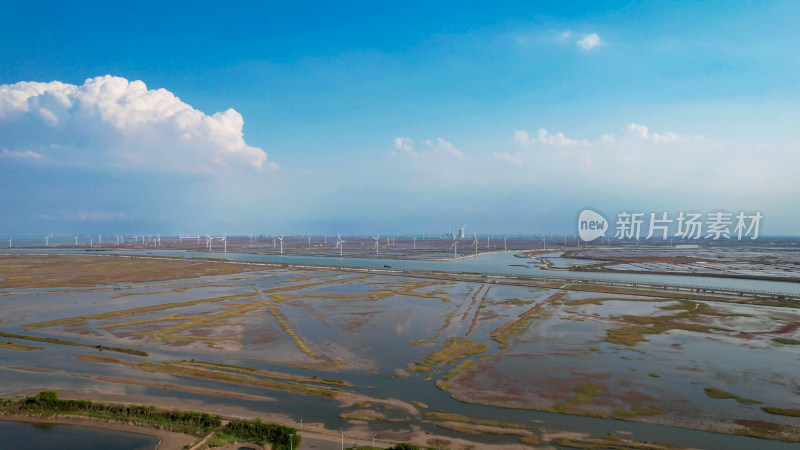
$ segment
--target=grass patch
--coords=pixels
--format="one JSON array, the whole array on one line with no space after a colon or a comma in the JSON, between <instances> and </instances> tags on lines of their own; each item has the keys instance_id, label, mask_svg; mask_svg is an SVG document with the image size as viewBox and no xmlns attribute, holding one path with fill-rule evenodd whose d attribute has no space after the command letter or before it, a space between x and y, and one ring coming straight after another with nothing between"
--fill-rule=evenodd
<instances>
[{"instance_id":1,"label":"grass patch","mask_svg":"<svg viewBox=\"0 0 800 450\"><path fill-rule=\"evenodd\" d=\"M9 341L7 342L0 342L0 348L23 351L29 351L44 350L44 348L42 347L31 346L22 344L14 343Z\"/></svg>"},{"instance_id":2,"label":"grass patch","mask_svg":"<svg viewBox=\"0 0 800 450\"><path fill-rule=\"evenodd\" d=\"M742 404L760 404L761 402L754 400L740 397L734 394L720 389L714 388L703 388L707 396L714 399L734 399L738 402Z\"/></svg>"},{"instance_id":3,"label":"grass patch","mask_svg":"<svg viewBox=\"0 0 800 450\"><path fill-rule=\"evenodd\" d=\"M603 386L597 383L589 382L590 383L585 383L572 389L575 396L567 401L566 402L555 405L554 409L559 412L565 412L569 411L578 405L587 403L604 392Z\"/></svg>"},{"instance_id":4,"label":"grass patch","mask_svg":"<svg viewBox=\"0 0 800 450\"><path fill-rule=\"evenodd\" d=\"M701 333L708 333L712 331L732 331L726 328L683 322L694 319L701 315L719 315L712 311L705 305L689 301L682 301L677 305L665 306L670 310L680 311L673 315L639 316L626 315L621 317L626 321L633 323L633 325L607 330L605 341L610 343L634 346L638 343L648 341L644 336L650 334L660 334L672 330L682 330Z\"/></svg>"},{"instance_id":5,"label":"grass patch","mask_svg":"<svg viewBox=\"0 0 800 450\"><path fill-rule=\"evenodd\" d=\"M785 338L778 337L771 340L775 342L786 345L800 345L800 340Z\"/></svg>"},{"instance_id":6,"label":"grass patch","mask_svg":"<svg viewBox=\"0 0 800 450\"><path fill-rule=\"evenodd\" d=\"M466 338L455 337L450 339L438 350L428 355L424 361L415 363L406 368L410 371L426 371L430 370L437 364L442 363L451 364L461 359L488 351L488 345Z\"/></svg>"},{"instance_id":7,"label":"grass patch","mask_svg":"<svg viewBox=\"0 0 800 450\"><path fill-rule=\"evenodd\" d=\"M501 305L509 305L520 306L527 305L533 303L533 301L526 301L516 298L510 298L512 299L508 299L501 301L496 302L496 304Z\"/></svg>"},{"instance_id":8,"label":"grass patch","mask_svg":"<svg viewBox=\"0 0 800 450\"><path fill-rule=\"evenodd\" d=\"M94 362L125 365L140 370L156 373L162 373L180 377L185 377L229 383L261 388L303 395L333 398L342 391L336 388L299 383L292 381L282 381L260 378L250 375L241 374L171 363L158 363L148 362L136 363L124 361L118 359L91 355L78 355L77 359Z\"/></svg>"},{"instance_id":9,"label":"grass patch","mask_svg":"<svg viewBox=\"0 0 800 450\"><path fill-rule=\"evenodd\" d=\"M549 302L554 302L560 300L567 292L558 292L542 302L534 306L521 314L515 319L507 322L494 330L490 331L489 335L491 339L499 343L499 348L504 350L508 345L508 339L512 336L518 333L525 328L533 317L544 309L544 305Z\"/></svg>"},{"instance_id":10,"label":"grass patch","mask_svg":"<svg viewBox=\"0 0 800 450\"><path fill-rule=\"evenodd\" d=\"M637 406L629 410L614 410L612 414L613 418L622 420L627 419L632 417L643 416L651 416L660 414L662 412L662 408L657 405L650 405L646 407Z\"/></svg>"},{"instance_id":11,"label":"grass patch","mask_svg":"<svg viewBox=\"0 0 800 450\"><path fill-rule=\"evenodd\" d=\"M522 430L528 430L533 429L524 425L513 423L504 422L488 419L476 419L458 414L441 411L434 412L425 412L423 416L441 421L454 422L477 425L487 426L507 429Z\"/></svg>"},{"instance_id":12,"label":"grass patch","mask_svg":"<svg viewBox=\"0 0 800 450\"><path fill-rule=\"evenodd\" d=\"M800 417L800 409L785 408L767 407L760 408L765 412L769 414L785 416L794 417Z\"/></svg>"},{"instance_id":13,"label":"grass patch","mask_svg":"<svg viewBox=\"0 0 800 450\"><path fill-rule=\"evenodd\" d=\"M443 381L447 381L462 373L474 370L476 367L475 360L465 360L457 366L442 377Z\"/></svg>"},{"instance_id":14,"label":"grass patch","mask_svg":"<svg viewBox=\"0 0 800 450\"><path fill-rule=\"evenodd\" d=\"M317 357L316 355L308 346L292 329L284 319L282 315L276 307L270 307L269 311L273 316L278 321L284 332L292 338L299 350L300 350L307 355L313 358Z\"/></svg>"},{"instance_id":15,"label":"grass patch","mask_svg":"<svg viewBox=\"0 0 800 450\"><path fill-rule=\"evenodd\" d=\"M213 369L224 370L248 374L262 377L283 380L310 383L314 383L347 387L352 385L348 382L341 380L329 378L310 377L263 370L244 366L240 366L218 363L214 363L199 361L187 361L167 360L162 363Z\"/></svg>"},{"instance_id":16,"label":"grass patch","mask_svg":"<svg viewBox=\"0 0 800 450\"><path fill-rule=\"evenodd\" d=\"M190 301L162 304L116 311L97 314L80 316L36 323L26 325L26 329L45 328L66 325L78 324L87 320L97 320L110 319L132 315L161 311L171 309L197 305L205 303L218 302L246 297L253 297L256 293L244 293L231 295Z\"/></svg>"},{"instance_id":17,"label":"grass patch","mask_svg":"<svg viewBox=\"0 0 800 450\"><path fill-rule=\"evenodd\" d=\"M111 347L100 345L94 345L71 341L55 338L20 335L19 334L9 333L0 331L0 337L25 340L61 345L83 347L97 349L101 351L107 351L123 353L138 356L149 356L149 353L143 351L125 348Z\"/></svg>"}]
</instances>

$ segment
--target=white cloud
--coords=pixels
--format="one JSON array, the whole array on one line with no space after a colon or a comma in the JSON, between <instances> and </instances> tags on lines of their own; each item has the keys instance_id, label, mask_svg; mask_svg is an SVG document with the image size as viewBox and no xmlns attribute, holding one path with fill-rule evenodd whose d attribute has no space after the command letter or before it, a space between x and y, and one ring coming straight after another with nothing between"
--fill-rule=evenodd
<instances>
[{"instance_id":1,"label":"white cloud","mask_svg":"<svg viewBox=\"0 0 800 450\"><path fill-rule=\"evenodd\" d=\"M673 132L655 133L650 133L647 126L631 123L626 127L628 131L641 138L647 140L657 143L664 143L681 141L683 139L678 134ZM701 135L696 138L704 139Z\"/></svg>"},{"instance_id":2,"label":"white cloud","mask_svg":"<svg viewBox=\"0 0 800 450\"><path fill-rule=\"evenodd\" d=\"M587 147L592 146L590 142L584 139L578 140L567 138L563 133L559 132L555 134L549 134L546 129L543 128L538 130L536 137L531 135L527 131L521 130L514 131L514 138L518 143L524 147L528 147L534 144L543 144L564 147Z\"/></svg>"},{"instance_id":3,"label":"white cloud","mask_svg":"<svg viewBox=\"0 0 800 450\"><path fill-rule=\"evenodd\" d=\"M194 173L211 172L242 165L257 169L277 169L278 165L270 160L262 149L247 145L243 138L243 117L232 108L209 116L187 104L165 89L149 90L142 81L129 81L124 78L107 75L87 80L79 86L58 82L21 82L9 85L0 85L0 144L8 148L10 153L19 152L26 148L46 149L45 156L62 163L102 165L130 169Z\"/></svg>"},{"instance_id":4,"label":"white cloud","mask_svg":"<svg viewBox=\"0 0 800 450\"><path fill-rule=\"evenodd\" d=\"M587 35L577 42L577 45L586 50L590 50L598 46L603 44L601 38L596 33L592 33Z\"/></svg>"},{"instance_id":5,"label":"white cloud","mask_svg":"<svg viewBox=\"0 0 800 450\"><path fill-rule=\"evenodd\" d=\"M434 141L427 139L422 142L423 146L431 150L420 152L415 150L415 145L413 139L409 137L398 137L394 139L394 147L396 151L392 151L392 155L398 155L397 151L407 154L413 157L419 157L424 155L454 156L457 158L464 158L464 154L451 143L440 137Z\"/></svg>"},{"instance_id":6,"label":"white cloud","mask_svg":"<svg viewBox=\"0 0 800 450\"><path fill-rule=\"evenodd\" d=\"M424 143L435 151L440 152L444 152L450 154L459 158L463 158L464 154L459 150L451 143L439 137L435 144L428 140Z\"/></svg>"},{"instance_id":7,"label":"white cloud","mask_svg":"<svg viewBox=\"0 0 800 450\"><path fill-rule=\"evenodd\" d=\"M9 151L8 149L4 148L0 154L1 156L6 158L25 159L40 159L45 158L41 154L34 152L30 150L20 151Z\"/></svg>"},{"instance_id":8,"label":"white cloud","mask_svg":"<svg viewBox=\"0 0 800 450\"><path fill-rule=\"evenodd\" d=\"M394 141L394 146L397 151L412 152L414 151L414 142L412 138L408 137L397 137Z\"/></svg>"},{"instance_id":9,"label":"white cloud","mask_svg":"<svg viewBox=\"0 0 800 450\"><path fill-rule=\"evenodd\" d=\"M559 40L563 41L568 39L572 36L572 32L567 30L559 34L558 39Z\"/></svg>"}]
</instances>

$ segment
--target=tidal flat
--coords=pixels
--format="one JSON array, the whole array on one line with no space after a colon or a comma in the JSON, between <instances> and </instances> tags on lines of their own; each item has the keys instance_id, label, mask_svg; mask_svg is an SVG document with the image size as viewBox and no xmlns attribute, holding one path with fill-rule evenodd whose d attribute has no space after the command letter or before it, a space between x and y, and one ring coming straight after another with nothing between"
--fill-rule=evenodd
<instances>
[{"instance_id":1,"label":"tidal flat","mask_svg":"<svg viewBox=\"0 0 800 450\"><path fill-rule=\"evenodd\" d=\"M521 446L556 445L643 441L710 448L758 442L779 448L784 441L800 442L800 431L792 412L800 402L800 346L790 344L800 339L800 308L758 304L748 297L680 293L663 289L609 290L607 286L445 275L394 274L115 256L0 256L0 340L0 396L13 397L48 388L67 396L179 406L232 417L258 417L292 425L303 419L307 429L345 429L349 435L367 437L376 431L386 439L457 448L472 443ZM45 274L54 267L63 267L49 278Z\"/></svg>"}]
</instances>

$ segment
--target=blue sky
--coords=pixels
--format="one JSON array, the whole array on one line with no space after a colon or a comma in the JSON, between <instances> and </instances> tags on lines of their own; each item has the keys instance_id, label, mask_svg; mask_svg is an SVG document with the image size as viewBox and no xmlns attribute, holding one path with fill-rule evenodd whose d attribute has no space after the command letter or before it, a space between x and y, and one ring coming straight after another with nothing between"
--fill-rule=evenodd
<instances>
[{"instance_id":1,"label":"blue sky","mask_svg":"<svg viewBox=\"0 0 800 450\"><path fill-rule=\"evenodd\" d=\"M268 2L257 6L230 3L3 2L0 6L0 99L0 234L149 232L280 233L430 233L468 222L477 233L574 232L574 218L587 205L611 215L622 210L659 211L760 210L767 234L796 234L798 178L792 174L800 159L800 34L797 2L544 2Z\"/></svg>"}]
</instances>

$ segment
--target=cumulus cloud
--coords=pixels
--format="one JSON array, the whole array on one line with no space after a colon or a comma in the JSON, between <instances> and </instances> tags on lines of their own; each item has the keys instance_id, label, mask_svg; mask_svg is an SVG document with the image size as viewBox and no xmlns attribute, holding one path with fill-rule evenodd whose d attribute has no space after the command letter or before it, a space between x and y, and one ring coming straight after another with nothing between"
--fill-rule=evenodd
<instances>
[{"instance_id":1,"label":"cumulus cloud","mask_svg":"<svg viewBox=\"0 0 800 450\"><path fill-rule=\"evenodd\" d=\"M546 129L543 128L538 130L536 136L533 136L525 130L518 130L514 132L514 140L524 147L528 147L538 143L539 144L543 144L564 147L587 147L591 145L586 139L579 140L567 138L563 133L559 132L555 134L549 134Z\"/></svg>"},{"instance_id":2,"label":"cumulus cloud","mask_svg":"<svg viewBox=\"0 0 800 450\"><path fill-rule=\"evenodd\" d=\"M580 39L577 43L578 46L586 50L590 50L598 46L603 44L601 38L595 33L591 33Z\"/></svg>"},{"instance_id":3,"label":"cumulus cloud","mask_svg":"<svg viewBox=\"0 0 800 450\"><path fill-rule=\"evenodd\" d=\"M650 133L647 126L631 123L626 127L628 131L641 138L647 140L657 143L664 143L680 141L683 139L675 132L654 133Z\"/></svg>"},{"instance_id":4,"label":"cumulus cloud","mask_svg":"<svg viewBox=\"0 0 800 450\"><path fill-rule=\"evenodd\" d=\"M243 117L232 108L209 116L187 104L165 89L148 89L144 82L107 75L87 80L80 86L58 82L23 82L0 86L0 145L6 148L2 156L45 157L66 164L111 166L128 169L201 173L242 166L257 170L279 168L262 149L247 145L243 138Z\"/></svg>"},{"instance_id":5,"label":"cumulus cloud","mask_svg":"<svg viewBox=\"0 0 800 450\"><path fill-rule=\"evenodd\" d=\"M414 142L412 138L408 137L397 137L394 141L394 146L397 151L410 152L414 152Z\"/></svg>"}]
</instances>

